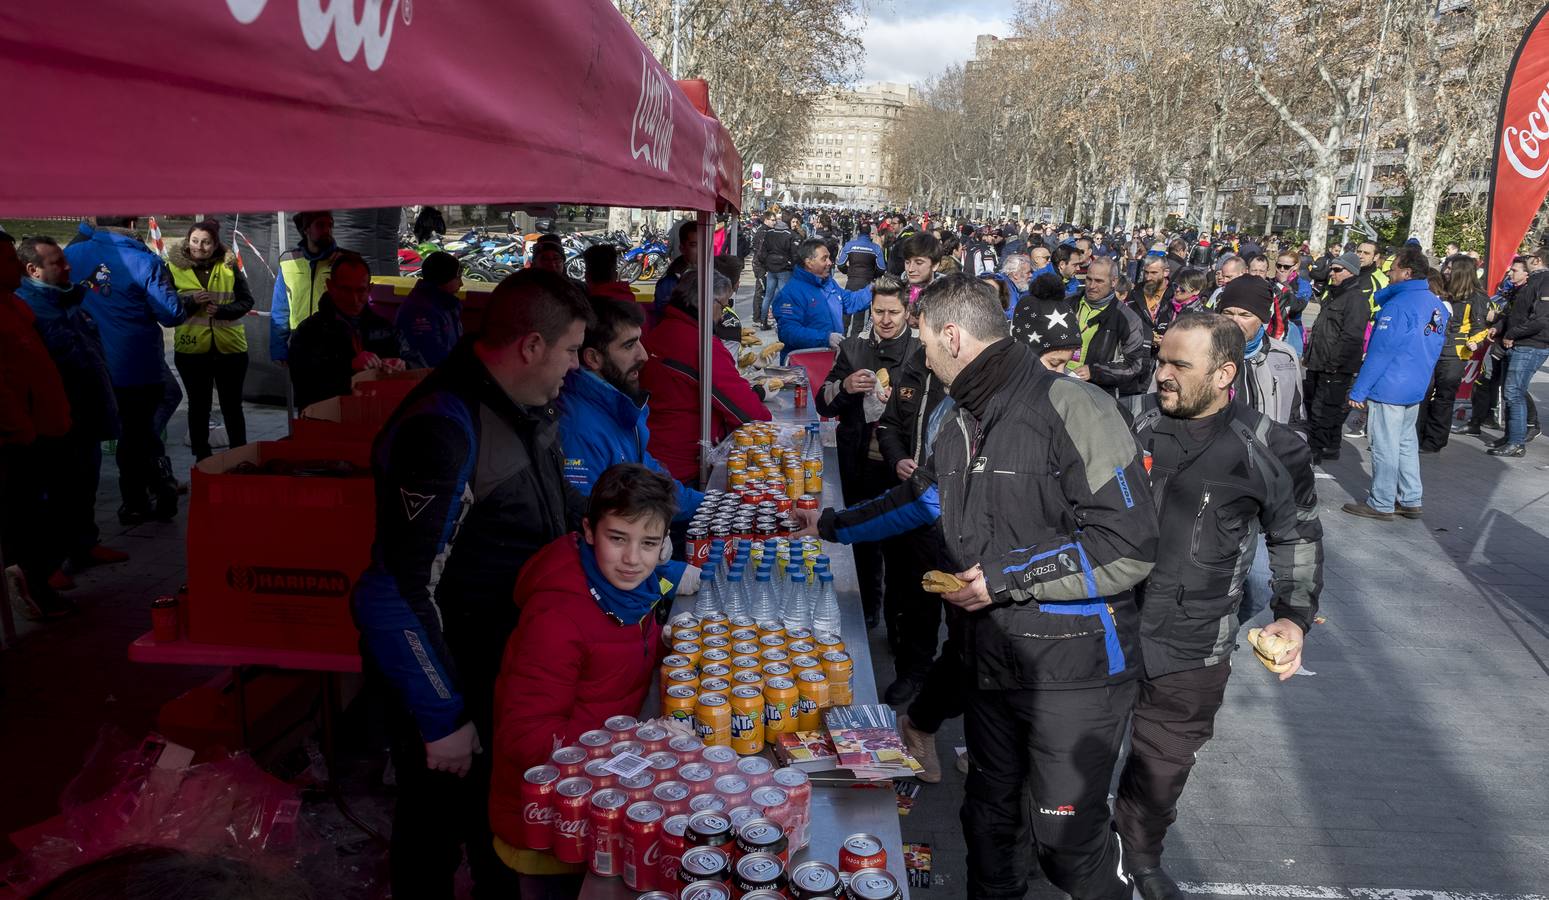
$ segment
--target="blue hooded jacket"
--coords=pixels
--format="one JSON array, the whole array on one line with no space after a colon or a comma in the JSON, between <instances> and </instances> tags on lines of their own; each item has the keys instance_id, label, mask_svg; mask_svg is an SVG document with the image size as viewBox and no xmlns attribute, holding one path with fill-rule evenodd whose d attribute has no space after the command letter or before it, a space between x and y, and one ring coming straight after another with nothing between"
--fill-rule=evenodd
<instances>
[{"instance_id":1,"label":"blue hooded jacket","mask_svg":"<svg viewBox=\"0 0 1549 900\"><path fill-rule=\"evenodd\" d=\"M28 278L14 293L33 311L36 328L59 373L69 400L73 434L95 441L114 439L120 435L120 424L105 353L96 323L82 307L87 292L80 284L63 289Z\"/></svg>"},{"instance_id":2,"label":"blue hooded jacket","mask_svg":"<svg viewBox=\"0 0 1549 900\"><path fill-rule=\"evenodd\" d=\"M873 241L870 235L858 235L844 245L835 263L836 267L848 263L848 258L851 252L857 249L868 250L874 254L878 271L882 270L884 266L884 253L881 247Z\"/></svg>"},{"instance_id":3,"label":"blue hooded jacket","mask_svg":"<svg viewBox=\"0 0 1549 900\"><path fill-rule=\"evenodd\" d=\"M394 326L404 343L423 358L427 366L434 368L442 363L462 336L461 304L457 297L433 285L422 281L417 283L397 311Z\"/></svg>"},{"instance_id":4,"label":"blue hooded jacket","mask_svg":"<svg viewBox=\"0 0 1549 900\"><path fill-rule=\"evenodd\" d=\"M671 474L649 453L648 403L638 404L590 369L580 368L569 373L557 404L559 413L558 423L566 479L582 496L589 496L593 486L607 468L618 463L639 463L670 478ZM676 480L678 513L674 521L687 521L699 507L705 495Z\"/></svg>"},{"instance_id":5,"label":"blue hooded jacket","mask_svg":"<svg viewBox=\"0 0 1549 900\"><path fill-rule=\"evenodd\" d=\"M1005 284L1009 290L1009 305L1005 312L1008 322L1012 319L1015 310L1024 294L1010 277L1000 272L990 274L994 279Z\"/></svg>"},{"instance_id":6,"label":"blue hooded jacket","mask_svg":"<svg viewBox=\"0 0 1549 900\"><path fill-rule=\"evenodd\" d=\"M1381 307L1371 334L1366 356L1350 394L1352 401L1408 406L1419 403L1425 398L1435 366L1445 343L1450 312L1447 305L1431 292L1425 279L1420 278L1391 284L1376 293L1375 300Z\"/></svg>"},{"instance_id":7,"label":"blue hooded jacket","mask_svg":"<svg viewBox=\"0 0 1549 900\"><path fill-rule=\"evenodd\" d=\"M871 286L855 291L840 288L831 276L821 280L800 265L794 269L790 280L775 299L774 314L777 321L777 333L784 346L784 354L797 350L829 347L829 335L843 332L843 315L856 313L868 309L872 298Z\"/></svg>"},{"instance_id":8,"label":"blue hooded jacket","mask_svg":"<svg viewBox=\"0 0 1549 900\"><path fill-rule=\"evenodd\" d=\"M185 311L165 262L138 238L113 230L96 228L84 222L79 227L80 239L63 249L75 279L89 287L83 306L97 324L115 388L161 384L165 350L162 327L175 327L185 320Z\"/></svg>"}]
</instances>

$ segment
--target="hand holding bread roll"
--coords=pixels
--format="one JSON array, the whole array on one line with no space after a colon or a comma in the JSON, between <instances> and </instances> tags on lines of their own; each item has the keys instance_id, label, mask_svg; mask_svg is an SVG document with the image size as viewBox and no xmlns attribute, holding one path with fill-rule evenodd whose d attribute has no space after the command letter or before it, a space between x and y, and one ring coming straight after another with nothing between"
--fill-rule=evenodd
<instances>
[{"instance_id":1,"label":"hand holding bread roll","mask_svg":"<svg viewBox=\"0 0 1549 900\"><path fill-rule=\"evenodd\" d=\"M1253 628L1248 631L1247 639L1260 662L1273 673L1282 674L1292 671L1299 665L1298 652L1301 645L1295 641L1277 634L1267 633L1262 628Z\"/></svg>"}]
</instances>

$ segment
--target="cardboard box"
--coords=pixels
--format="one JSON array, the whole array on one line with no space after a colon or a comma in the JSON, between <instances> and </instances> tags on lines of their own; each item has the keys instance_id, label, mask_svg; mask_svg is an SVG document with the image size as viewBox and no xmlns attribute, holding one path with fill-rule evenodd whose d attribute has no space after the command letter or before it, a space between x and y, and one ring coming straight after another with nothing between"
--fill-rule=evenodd
<instances>
[{"instance_id":1,"label":"cardboard box","mask_svg":"<svg viewBox=\"0 0 1549 900\"><path fill-rule=\"evenodd\" d=\"M370 443L321 443L294 441L254 443L201 461L192 472L188 531L188 638L194 642L346 653L356 652L358 639L350 614L349 599L357 578L367 565L374 532L374 484L369 472ZM263 465L273 460L349 462L362 470L358 478L231 473L241 463Z\"/></svg>"},{"instance_id":2,"label":"cardboard box","mask_svg":"<svg viewBox=\"0 0 1549 900\"><path fill-rule=\"evenodd\" d=\"M307 406L291 424L291 437L293 441L311 443L363 443L369 446L401 398L395 399L385 395L367 397L351 396L329 398Z\"/></svg>"}]
</instances>

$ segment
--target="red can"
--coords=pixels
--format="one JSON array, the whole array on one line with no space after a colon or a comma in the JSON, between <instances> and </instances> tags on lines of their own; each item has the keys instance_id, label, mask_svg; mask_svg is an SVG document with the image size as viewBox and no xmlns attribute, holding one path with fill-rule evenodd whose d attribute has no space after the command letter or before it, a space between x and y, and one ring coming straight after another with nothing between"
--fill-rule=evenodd
<instances>
[{"instance_id":1,"label":"red can","mask_svg":"<svg viewBox=\"0 0 1549 900\"><path fill-rule=\"evenodd\" d=\"M607 769L611 762L609 758L603 757L588 760L583 769L583 775L593 782L594 791L617 787L618 776Z\"/></svg>"},{"instance_id":2,"label":"red can","mask_svg":"<svg viewBox=\"0 0 1549 900\"><path fill-rule=\"evenodd\" d=\"M714 783L715 790L726 802L728 807L740 806L749 801L750 797L751 787L748 781L739 775L733 774L727 774L717 778Z\"/></svg>"},{"instance_id":3,"label":"red can","mask_svg":"<svg viewBox=\"0 0 1549 900\"><path fill-rule=\"evenodd\" d=\"M586 862L586 843L588 835L589 814L589 801L593 786L589 779L582 777L569 777L561 780L556 784L553 800L553 834L551 851L558 861L570 863Z\"/></svg>"},{"instance_id":4,"label":"red can","mask_svg":"<svg viewBox=\"0 0 1549 900\"><path fill-rule=\"evenodd\" d=\"M677 887L681 856L688 848L686 838L688 815L674 814L667 817L662 823L660 843L661 850L658 862L658 883L668 890Z\"/></svg>"},{"instance_id":5,"label":"red can","mask_svg":"<svg viewBox=\"0 0 1549 900\"><path fill-rule=\"evenodd\" d=\"M841 844L839 855L839 867L841 872L853 874L864 869L885 869L887 864L887 855L881 841L876 836L866 833L856 833L846 838Z\"/></svg>"},{"instance_id":6,"label":"red can","mask_svg":"<svg viewBox=\"0 0 1549 900\"><path fill-rule=\"evenodd\" d=\"M618 787L626 793L631 804L651 799L651 793L656 781L656 775L650 770L645 770L633 776L618 779Z\"/></svg>"},{"instance_id":7,"label":"red can","mask_svg":"<svg viewBox=\"0 0 1549 900\"><path fill-rule=\"evenodd\" d=\"M667 750L682 756L696 752L705 745L694 735L676 735L669 740Z\"/></svg>"},{"instance_id":8,"label":"red can","mask_svg":"<svg viewBox=\"0 0 1549 900\"><path fill-rule=\"evenodd\" d=\"M671 773L679 766L681 760L677 754L667 751L652 752L647 758L652 771L659 773Z\"/></svg>"},{"instance_id":9,"label":"red can","mask_svg":"<svg viewBox=\"0 0 1549 900\"><path fill-rule=\"evenodd\" d=\"M589 757L586 751L582 747L573 745L559 748L553 751L550 758L550 763L558 769L561 779L569 778L581 775L585 764Z\"/></svg>"},{"instance_id":10,"label":"red can","mask_svg":"<svg viewBox=\"0 0 1549 900\"><path fill-rule=\"evenodd\" d=\"M560 778L558 769L551 765L540 765L531 768L525 772L520 791L523 811L522 841L528 849L543 850L551 848L553 839L553 801L556 785Z\"/></svg>"},{"instance_id":11,"label":"red can","mask_svg":"<svg viewBox=\"0 0 1549 900\"><path fill-rule=\"evenodd\" d=\"M815 510L819 509L819 501L815 496L808 494L803 494L796 500L796 508L803 510Z\"/></svg>"},{"instance_id":12,"label":"red can","mask_svg":"<svg viewBox=\"0 0 1549 900\"><path fill-rule=\"evenodd\" d=\"M661 854L662 824L666 817L664 808L657 802L643 801L631 804L625 811L622 875L626 886L637 891L652 890L659 886L659 858Z\"/></svg>"},{"instance_id":13,"label":"red can","mask_svg":"<svg viewBox=\"0 0 1549 900\"><path fill-rule=\"evenodd\" d=\"M702 812L724 812L727 808L726 800L718 794L712 793L702 793L693 795L689 804L690 815Z\"/></svg>"},{"instance_id":14,"label":"red can","mask_svg":"<svg viewBox=\"0 0 1549 900\"><path fill-rule=\"evenodd\" d=\"M657 782L652 789L652 800L662 805L669 817L687 813L689 809L690 793L689 787L681 781L670 780Z\"/></svg>"},{"instance_id":15,"label":"red can","mask_svg":"<svg viewBox=\"0 0 1549 900\"><path fill-rule=\"evenodd\" d=\"M796 769L784 768L774 772L774 784L787 792L790 798L791 811L787 832L794 847L798 848L807 847L809 835L811 788L810 779L805 772Z\"/></svg>"},{"instance_id":16,"label":"red can","mask_svg":"<svg viewBox=\"0 0 1549 900\"><path fill-rule=\"evenodd\" d=\"M610 746L609 751L610 757L615 757L627 753L631 753L637 755L644 755L644 747L639 741L633 740L620 740Z\"/></svg>"},{"instance_id":17,"label":"red can","mask_svg":"<svg viewBox=\"0 0 1549 900\"><path fill-rule=\"evenodd\" d=\"M616 715L605 720L604 727L613 733L615 741L620 741L629 739L640 724L639 720L633 716L625 715Z\"/></svg>"},{"instance_id":18,"label":"red can","mask_svg":"<svg viewBox=\"0 0 1549 900\"><path fill-rule=\"evenodd\" d=\"M744 777L753 788L763 787L773 783L773 774L775 767L769 759L759 756L748 756L738 760L736 767L737 773Z\"/></svg>"},{"instance_id":19,"label":"red can","mask_svg":"<svg viewBox=\"0 0 1549 900\"><path fill-rule=\"evenodd\" d=\"M671 734L664 728L656 724L646 723L636 729L634 740L642 744L646 754L652 754L666 750Z\"/></svg>"},{"instance_id":20,"label":"red can","mask_svg":"<svg viewBox=\"0 0 1549 900\"><path fill-rule=\"evenodd\" d=\"M602 729L596 729L582 733L577 740L578 745L585 750L589 758L608 757L608 748L615 740L609 731Z\"/></svg>"},{"instance_id":21,"label":"red can","mask_svg":"<svg viewBox=\"0 0 1549 900\"><path fill-rule=\"evenodd\" d=\"M678 779L688 785L691 791L707 790L710 786L709 784L715 776L713 770L709 764L701 762L690 762L680 766L677 773Z\"/></svg>"},{"instance_id":22,"label":"red can","mask_svg":"<svg viewBox=\"0 0 1549 900\"><path fill-rule=\"evenodd\" d=\"M702 526L689 528L687 532L687 561L695 566L703 567L707 561L711 544L710 530Z\"/></svg>"},{"instance_id":23,"label":"red can","mask_svg":"<svg viewBox=\"0 0 1549 900\"><path fill-rule=\"evenodd\" d=\"M784 829L776 822L768 818L756 818L742 824L737 833L736 846L740 854L762 853L771 855L788 864L790 856L789 842Z\"/></svg>"},{"instance_id":24,"label":"red can","mask_svg":"<svg viewBox=\"0 0 1549 900\"><path fill-rule=\"evenodd\" d=\"M627 797L623 791L616 789L605 789L594 792L590 798L589 818L588 861L591 872L603 876L616 876L622 873L622 859L621 855L624 827L624 809L628 804Z\"/></svg>"},{"instance_id":25,"label":"red can","mask_svg":"<svg viewBox=\"0 0 1549 900\"><path fill-rule=\"evenodd\" d=\"M716 776L726 775L734 771L738 760L738 755L730 746L706 746L701 752L701 760L710 766Z\"/></svg>"},{"instance_id":26,"label":"red can","mask_svg":"<svg viewBox=\"0 0 1549 900\"><path fill-rule=\"evenodd\" d=\"M804 409L807 405L807 386L804 384L797 384L793 390L793 407L797 409Z\"/></svg>"},{"instance_id":27,"label":"red can","mask_svg":"<svg viewBox=\"0 0 1549 900\"><path fill-rule=\"evenodd\" d=\"M727 810L726 814L732 825L734 833L738 832L745 823L763 817L763 812L759 807L749 804Z\"/></svg>"}]
</instances>

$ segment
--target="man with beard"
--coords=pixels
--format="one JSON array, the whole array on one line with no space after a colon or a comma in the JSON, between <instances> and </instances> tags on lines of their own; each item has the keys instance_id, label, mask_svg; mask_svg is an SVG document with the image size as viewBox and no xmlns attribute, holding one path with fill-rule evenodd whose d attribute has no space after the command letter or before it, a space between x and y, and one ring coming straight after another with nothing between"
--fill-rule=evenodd
<instances>
[{"instance_id":1,"label":"man with beard","mask_svg":"<svg viewBox=\"0 0 1549 900\"><path fill-rule=\"evenodd\" d=\"M640 385L640 374L649 357L641 340L644 315L638 304L594 296L590 300L596 323L587 328L579 357L581 366L567 375L558 402L560 436L566 480L583 496L589 496L595 482L610 466L620 463L638 463L671 478L671 474L649 453L648 394ZM690 519L704 498L702 493L674 480L677 490L677 522Z\"/></svg>"},{"instance_id":2,"label":"man with beard","mask_svg":"<svg viewBox=\"0 0 1549 900\"><path fill-rule=\"evenodd\" d=\"M1243 364L1244 340L1238 324L1217 313L1191 313L1180 317L1164 335L1158 357L1158 393L1131 400L1136 441L1151 456L1150 479L1160 527L1155 566L1138 591L1143 669L1132 721L1132 748L1121 777L1114 813L1125 868L1144 900L1176 900L1183 895L1161 865L1163 840L1198 752L1212 735L1214 719L1223 702L1239 625L1236 614L1260 529L1269 549L1275 621L1262 631L1287 643L1265 663L1286 682L1298 669L1305 635L1312 625L1321 588L1323 552L1311 452L1295 433L1242 403L1232 403L1231 391Z\"/></svg>"},{"instance_id":3,"label":"man with beard","mask_svg":"<svg viewBox=\"0 0 1549 900\"><path fill-rule=\"evenodd\" d=\"M821 387L813 395L818 414L839 420L836 434L841 481L846 503L855 504L882 493L898 483L898 478L886 463L878 442L877 425L891 397L893 382L919 346L908 327L901 280L885 274L872 282L871 326L869 336L848 337L839 346L833 366ZM868 621L878 620L883 604L884 552L892 557L894 548L912 556L914 543L907 535L885 543L867 542L854 544L853 551L863 609ZM923 652L908 654L895 645L900 678L922 676L934 656L939 625L939 603L933 604L928 630L928 643ZM897 591L888 591L888 599L906 599ZM897 619L890 608L890 635ZM912 586L917 588L919 572L908 566L915 576Z\"/></svg>"}]
</instances>

